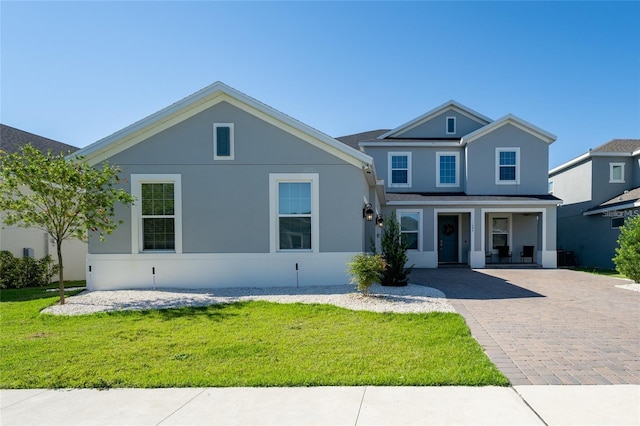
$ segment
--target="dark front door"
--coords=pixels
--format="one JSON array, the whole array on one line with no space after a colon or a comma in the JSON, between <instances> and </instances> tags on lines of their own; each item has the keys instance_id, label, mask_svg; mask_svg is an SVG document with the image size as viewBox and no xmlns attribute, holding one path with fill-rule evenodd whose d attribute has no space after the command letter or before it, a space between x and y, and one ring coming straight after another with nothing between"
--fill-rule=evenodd
<instances>
[{"instance_id":1,"label":"dark front door","mask_svg":"<svg viewBox=\"0 0 640 426\"><path fill-rule=\"evenodd\" d=\"M455 263L459 262L458 255L458 216L444 215L440 215L438 218L438 232L439 250L438 263Z\"/></svg>"}]
</instances>

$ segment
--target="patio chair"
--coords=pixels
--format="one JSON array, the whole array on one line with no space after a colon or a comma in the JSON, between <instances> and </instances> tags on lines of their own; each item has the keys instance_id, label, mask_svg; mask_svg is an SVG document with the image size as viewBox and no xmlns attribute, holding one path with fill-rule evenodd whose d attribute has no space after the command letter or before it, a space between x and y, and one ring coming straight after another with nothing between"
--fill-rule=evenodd
<instances>
[{"instance_id":1,"label":"patio chair","mask_svg":"<svg viewBox=\"0 0 640 426\"><path fill-rule=\"evenodd\" d=\"M509 248L509 246L501 246L499 247L498 248L498 253L499 261L502 262L502 259L508 259L511 264L512 258L512 253Z\"/></svg>"},{"instance_id":2,"label":"patio chair","mask_svg":"<svg viewBox=\"0 0 640 426\"><path fill-rule=\"evenodd\" d=\"M527 258L531 258L531 263L535 262L534 261L533 256L534 258L534 246L529 246L525 245L524 247L523 245L523 250L521 252L521 262L524 263L524 259Z\"/></svg>"}]
</instances>

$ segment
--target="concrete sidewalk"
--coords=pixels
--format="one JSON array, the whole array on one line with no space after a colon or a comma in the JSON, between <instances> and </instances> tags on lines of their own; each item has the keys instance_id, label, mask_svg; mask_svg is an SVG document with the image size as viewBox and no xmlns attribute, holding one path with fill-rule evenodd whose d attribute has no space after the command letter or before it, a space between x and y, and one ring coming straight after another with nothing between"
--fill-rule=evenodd
<instances>
[{"instance_id":1,"label":"concrete sidewalk","mask_svg":"<svg viewBox=\"0 0 640 426\"><path fill-rule=\"evenodd\" d=\"M104 391L88 389L60 390L0 390L0 422L3 426L20 425L299 425L479 425L640 425L640 385L612 385L607 386L534 386L494 387L334 387L288 388L215 388L113 389Z\"/></svg>"}]
</instances>

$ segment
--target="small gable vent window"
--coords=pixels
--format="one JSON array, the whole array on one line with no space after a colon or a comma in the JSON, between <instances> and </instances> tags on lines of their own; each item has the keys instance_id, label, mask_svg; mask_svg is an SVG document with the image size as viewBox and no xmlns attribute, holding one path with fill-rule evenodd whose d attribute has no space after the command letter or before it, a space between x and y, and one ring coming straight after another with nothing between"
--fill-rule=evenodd
<instances>
[{"instance_id":1,"label":"small gable vent window","mask_svg":"<svg viewBox=\"0 0 640 426\"><path fill-rule=\"evenodd\" d=\"M624 175L624 168L625 164L623 163L610 163L610 178L609 182L612 183L623 183L625 182Z\"/></svg>"},{"instance_id":2,"label":"small gable vent window","mask_svg":"<svg viewBox=\"0 0 640 426\"><path fill-rule=\"evenodd\" d=\"M234 160L234 127L233 123L214 123L214 160Z\"/></svg>"},{"instance_id":3,"label":"small gable vent window","mask_svg":"<svg viewBox=\"0 0 640 426\"><path fill-rule=\"evenodd\" d=\"M446 134L455 134L456 132L456 117L446 117Z\"/></svg>"}]
</instances>

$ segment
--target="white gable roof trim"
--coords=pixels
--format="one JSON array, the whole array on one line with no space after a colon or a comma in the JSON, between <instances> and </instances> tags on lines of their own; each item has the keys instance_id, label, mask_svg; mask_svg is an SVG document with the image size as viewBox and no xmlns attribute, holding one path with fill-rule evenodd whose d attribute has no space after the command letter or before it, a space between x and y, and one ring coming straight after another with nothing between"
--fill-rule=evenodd
<instances>
[{"instance_id":1,"label":"white gable roof trim","mask_svg":"<svg viewBox=\"0 0 640 426\"><path fill-rule=\"evenodd\" d=\"M434 117L448 110L453 110L481 124L485 125L491 122L491 119L453 100L450 100L418 117L393 129L388 132L378 136L378 139L384 139L388 137L392 137L400 133L405 132L420 125Z\"/></svg>"},{"instance_id":2,"label":"white gable roof trim","mask_svg":"<svg viewBox=\"0 0 640 426\"><path fill-rule=\"evenodd\" d=\"M557 138L556 136L530 123L511 114L507 114L507 115L473 132L463 137L461 140L462 145L467 144L492 132L505 125L510 124L544 141L549 144L553 143Z\"/></svg>"},{"instance_id":3,"label":"white gable roof trim","mask_svg":"<svg viewBox=\"0 0 640 426\"><path fill-rule=\"evenodd\" d=\"M83 156L85 161L93 165L105 160L114 155L127 149L144 140L221 102L225 101L325 151L358 167L362 167L373 164L373 159L369 156L338 141L323 133L283 113L220 82L216 82L175 103L112 134L72 154L73 158L77 155Z\"/></svg>"}]
</instances>

